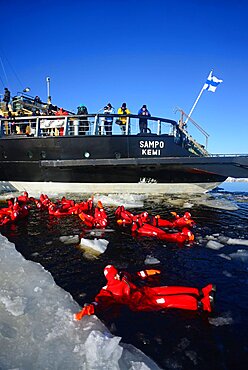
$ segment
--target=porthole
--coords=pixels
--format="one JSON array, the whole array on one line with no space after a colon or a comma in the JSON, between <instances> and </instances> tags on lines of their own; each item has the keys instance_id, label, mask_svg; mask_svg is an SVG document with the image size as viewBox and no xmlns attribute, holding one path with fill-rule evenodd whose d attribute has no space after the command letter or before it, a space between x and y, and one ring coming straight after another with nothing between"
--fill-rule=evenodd
<instances>
[{"instance_id":1,"label":"porthole","mask_svg":"<svg viewBox=\"0 0 248 370\"><path fill-rule=\"evenodd\" d=\"M115 153L115 158L118 159L122 158L121 157L121 154L118 152Z\"/></svg>"},{"instance_id":2,"label":"porthole","mask_svg":"<svg viewBox=\"0 0 248 370\"><path fill-rule=\"evenodd\" d=\"M28 158L31 159L33 158L33 153L30 151L28 151L27 154Z\"/></svg>"},{"instance_id":3,"label":"porthole","mask_svg":"<svg viewBox=\"0 0 248 370\"><path fill-rule=\"evenodd\" d=\"M7 155L5 151L3 152L2 153L2 157L5 159L7 159Z\"/></svg>"},{"instance_id":4,"label":"porthole","mask_svg":"<svg viewBox=\"0 0 248 370\"><path fill-rule=\"evenodd\" d=\"M85 152L84 155L85 158L89 158L90 157L90 153L89 152Z\"/></svg>"}]
</instances>

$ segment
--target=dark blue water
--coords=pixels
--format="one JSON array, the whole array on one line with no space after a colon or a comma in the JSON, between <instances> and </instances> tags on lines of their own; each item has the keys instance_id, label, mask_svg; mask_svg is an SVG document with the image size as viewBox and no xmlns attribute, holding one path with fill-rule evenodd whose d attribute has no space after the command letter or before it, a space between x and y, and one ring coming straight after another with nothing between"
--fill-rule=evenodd
<instances>
[{"instance_id":1,"label":"dark blue water","mask_svg":"<svg viewBox=\"0 0 248 370\"><path fill-rule=\"evenodd\" d=\"M248 301L248 246L236 244L230 246L222 241L228 238L248 239L248 183L244 184L227 184L203 199L199 196L182 197L176 196L154 198L145 200L144 207L129 209L135 213L146 210L154 215L160 213L162 217L169 218L172 210L182 215L188 209L196 223L194 231L196 238L194 246L181 246L146 238L133 238L128 230L118 228L114 221L114 213L116 206L105 206L110 219L109 231L100 236L110 241L106 252L97 258L89 259L77 245L65 245L58 239L62 235L79 235L89 238L95 237L84 231L82 221L76 215L58 219L32 208L28 219L2 229L1 233L7 237L26 258L40 263L51 272L57 284L69 292L79 304L90 302L105 283L103 269L106 264L112 263L118 268L133 272L144 268L147 255L157 258L161 263L151 266L161 268L162 274L158 285L184 285L201 287L211 282L217 285L217 294L214 312L209 315L179 310L170 310L153 313L135 313L125 310L120 317L105 320L106 324L115 335L121 336L123 341L134 345L156 361L162 369L245 369L248 363L248 317L247 313ZM210 236L223 242L224 247L219 250L215 250L205 247ZM76 200L85 198L66 194Z\"/></svg>"}]
</instances>

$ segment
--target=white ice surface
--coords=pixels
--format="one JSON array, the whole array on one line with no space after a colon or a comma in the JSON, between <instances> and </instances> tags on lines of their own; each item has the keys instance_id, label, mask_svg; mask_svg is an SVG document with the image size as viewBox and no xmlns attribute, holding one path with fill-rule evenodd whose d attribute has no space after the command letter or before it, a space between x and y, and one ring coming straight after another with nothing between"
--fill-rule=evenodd
<instances>
[{"instance_id":1,"label":"white ice surface","mask_svg":"<svg viewBox=\"0 0 248 370\"><path fill-rule=\"evenodd\" d=\"M147 197L146 195L142 194L112 194L106 195L97 194L94 199L101 200L102 204L105 205L110 205L118 207L116 206L122 205L126 208L142 208L144 205L144 201Z\"/></svg>"},{"instance_id":2,"label":"white ice surface","mask_svg":"<svg viewBox=\"0 0 248 370\"><path fill-rule=\"evenodd\" d=\"M234 211L239 209L239 207L234 203L226 199L220 199L216 197L215 199L212 199L205 195L205 199L204 200L204 196L196 201L195 203L199 205L200 205L211 208L225 210Z\"/></svg>"},{"instance_id":3,"label":"white ice surface","mask_svg":"<svg viewBox=\"0 0 248 370\"><path fill-rule=\"evenodd\" d=\"M24 259L21 254L16 251L15 246L0 234L0 279L1 283L0 290L0 370L10 369L27 370L57 370L87 370L144 369L158 369L157 365L140 351L131 345L125 344L120 344L121 337L112 336L100 320L95 316L84 317L81 321L74 321L73 314L80 309L79 305L72 299L71 295L56 285L51 274L44 269L41 265Z\"/></svg>"},{"instance_id":4,"label":"white ice surface","mask_svg":"<svg viewBox=\"0 0 248 370\"><path fill-rule=\"evenodd\" d=\"M222 315L224 316L217 317L213 317L208 319L209 323L214 326L224 326L233 324L233 319L230 314L229 312L226 313Z\"/></svg>"},{"instance_id":5,"label":"white ice surface","mask_svg":"<svg viewBox=\"0 0 248 370\"><path fill-rule=\"evenodd\" d=\"M226 243L229 245L239 245L248 246L248 240L246 239L237 239L229 238Z\"/></svg>"},{"instance_id":6,"label":"white ice surface","mask_svg":"<svg viewBox=\"0 0 248 370\"><path fill-rule=\"evenodd\" d=\"M209 240L206 245L207 248L215 250L218 250L224 247L224 245L214 240Z\"/></svg>"},{"instance_id":7,"label":"white ice surface","mask_svg":"<svg viewBox=\"0 0 248 370\"><path fill-rule=\"evenodd\" d=\"M213 249L217 250L222 248L226 245L237 245L248 246L248 239L245 239L231 238L217 234L212 234L214 235L208 235L205 237L208 241L206 245L207 248Z\"/></svg>"},{"instance_id":8,"label":"white ice surface","mask_svg":"<svg viewBox=\"0 0 248 370\"><path fill-rule=\"evenodd\" d=\"M230 211L239 209L239 207L233 202L229 200L219 196L217 193L216 195L210 194L200 194L195 197L192 195L189 201L189 199L185 199L182 197L178 198L167 196L166 200L168 205L168 203L173 206L187 208L191 208L195 205L200 206L217 209L227 210L231 210Z\"/></svg>"},{"instance_id":9,"label":"white ice surface","mask_svg":"<svg viewBox=\"0 0 248 370\"><path fill-rule=\"evenodd\" d=\"M156 258L150 255L147 255L145 259L144 263L148 265L151 264L149 265L154 264L159 264L160 262L161 261Z\"/></svg>"},{"instance_id":10,"label":"white ice surface","mask_svg":"<svg viewBox=\"0 0 248 370\"><path fill-rule=\"evenodd\" d=\"M84 238L81 238L80 242L80 246L93 249L95 251L101 254L105 252L109 243L110 242L104 239L99 239L95 238L92 240Z\"/></svg>"},{"instance_id":11,"label":"white ice surface","mask_svg":"<svg viewBox=\"0 0 248 370\"><path fill-rule=\"evenodd\" d=\"M245 263L247 263L248 261L248 251L246 250L244 250L240 249L242 250L237 250L237 252L232 253L229 255L232 259L233 260L239 261Z\"/></svg>"},{"instance_id":12,"label":"white ice surface","mask_svg":"<svg viewBox=\"0 0 248 370\"><path fill-rule=\"evenodd\" d=\"M61 236L59 239L61 242L67 245L72 244L78 244L80 240L80 239L79 235L71 235L67 236Z\"/></svg>"}]
</instances>

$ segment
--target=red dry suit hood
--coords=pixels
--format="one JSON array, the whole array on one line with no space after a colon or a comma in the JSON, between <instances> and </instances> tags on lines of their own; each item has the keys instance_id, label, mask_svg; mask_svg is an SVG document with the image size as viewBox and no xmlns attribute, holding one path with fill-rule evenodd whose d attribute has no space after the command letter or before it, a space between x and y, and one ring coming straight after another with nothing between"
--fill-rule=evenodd
<instances>
[{"instance_id":1,"label":"red dry suit hood","mask_svg":"<svg viewBox=\"0 0 248 370\"><path fill-rule=\"evenodd\" d=\"M118 270L112 265L107 265L104 269L104 274L107 280L109 281L113 280L116 275L117 273L118 275Z\"/></svg>"}]
</instances>

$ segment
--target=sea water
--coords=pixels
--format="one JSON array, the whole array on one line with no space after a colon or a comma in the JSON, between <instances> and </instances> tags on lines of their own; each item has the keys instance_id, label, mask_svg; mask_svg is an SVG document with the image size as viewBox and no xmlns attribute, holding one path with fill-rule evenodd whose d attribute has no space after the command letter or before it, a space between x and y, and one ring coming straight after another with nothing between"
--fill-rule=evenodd
<instances>
[{"instance_id":1,"label":"sea water","mask_svg":"<svg viewBox=\"0 0 248 370\"><path fill-rule=\"evenodd\" d=\"M7 281L2 285L0 307L1 356L0 369L18 368L31 370L33 362L40 369L102 369L129 368L138 369L156 368L156 364L164 369L242 369L248 366L248 319L247 315L248 297L247 293L248 245L248 183L225 183L222 187L208 194L192 196L161 196L157 197L110 195L95 194L95 199L101 199L109 216L110 223L106 231L86 230L78 216L73 216L57 219L31 208L29 219L5 227L1 231L22 255L27 261L16 256L13 246L2 240L1 261L5 266ZM183 285L200 287L213 282L217 288L215 307L211 315L180 310L166 310L161 312L135 313L125 310L119 317L111 317L103 323L94 317L84 319L80 322L73 322L73 314L86 302L90 302L105 283L103 267L111 262L119 269L134 272L148 267L160 269L162 273L158 285ZM171 219L171 212L175 210L179 214L189 211L197 224L194 228L195 240L193 245L180 246L152 239L132 237L128 228L118 228L113 220L117 203L125 206L135 214L145 210L154 215L159 214L164 218ZM83 250L78 242L82 238L93 240L97 238L108 241L107 249L101 254ZM79 200L75 194L65 194L69 198ZM149 361L138 349L148 356ZM95 352L90 350L94 344ZM100 354L92 357L93 352Z\"/></svg>"}]
</instances>

